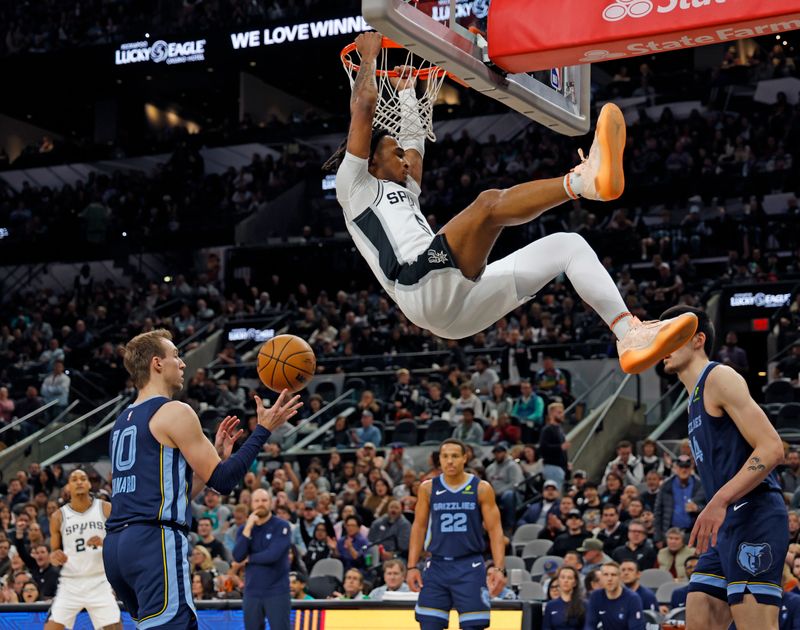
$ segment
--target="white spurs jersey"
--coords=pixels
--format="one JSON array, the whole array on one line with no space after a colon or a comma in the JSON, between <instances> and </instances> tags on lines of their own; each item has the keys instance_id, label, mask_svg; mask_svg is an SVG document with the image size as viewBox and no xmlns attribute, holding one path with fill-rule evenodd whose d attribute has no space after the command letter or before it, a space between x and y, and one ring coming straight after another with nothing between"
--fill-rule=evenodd
<instances>
[{"instance_id":1,"label":"white spurs jersey","mask_svg":"<svg viewBox=\"0 0 800 630\"><path fill-rule=\"evenodd\" d=\"M103 502L99 499L95 498L89 508L84 512L78 512L72 509L68 504L60 508L62 519L61 528L62 548L68 559L67 563L62 567L60 575L64 577L81 577L105 574L102 555L102 547L92 547L88 545L88 540L95 536L105 538L106 531L105 526L106 519L103 509Z\"/></svg>"},{"instance_id":2,"label":"white spurs jersey","mask_svg":"<svg viewBox=\"0 0 800 630\"><path fill-rule=\"evenodd\" d=\"M420 209L418 197L421 191L415 180L408 176L406 187L391 181L377 179L368 172L368 160L346 153L336 175L336 188L337 198L344 211L347 227L358 249L388 294L395 299L395 284L412 285L416 283L417 275L423 271L413 264L428 250L434 235Z\"/></svg>"}]
</instances>

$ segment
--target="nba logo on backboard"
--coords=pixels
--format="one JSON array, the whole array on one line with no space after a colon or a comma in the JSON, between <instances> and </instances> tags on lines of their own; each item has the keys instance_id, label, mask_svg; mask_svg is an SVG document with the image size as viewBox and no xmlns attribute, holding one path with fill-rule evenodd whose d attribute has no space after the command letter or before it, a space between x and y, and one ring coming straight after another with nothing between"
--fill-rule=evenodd
<instances>
[{"instance_id":1,"label":"nba logo on backboard","mask_svg":"<svg viewBox=\"0 0 800 630\"><path fill-rule=\"evenodd\" d=\"M556 90L560 91L562 84L561 72L561 68L551 68L550 79L551 87Z\"/></svg>"}]
</instances>

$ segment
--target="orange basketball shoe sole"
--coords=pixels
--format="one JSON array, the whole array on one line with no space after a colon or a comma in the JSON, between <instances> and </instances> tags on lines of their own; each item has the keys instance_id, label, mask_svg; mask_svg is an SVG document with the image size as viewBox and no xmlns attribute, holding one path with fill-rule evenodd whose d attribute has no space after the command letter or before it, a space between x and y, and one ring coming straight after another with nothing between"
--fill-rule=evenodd
<instances>
[{"instance_id":1,"label":"orange basketball shoe sole","mask_svg":"<svg viewBox=\"0 0 800 630\"><path fill-rule=\"evenodd\" d=\"M618 106L612 103L607 103L602 109L596 125L596 141L600 143L602 160L595 179L595 188L600 198L604 201L610 201L618 198L622 195L625 185L623 162L623 155L626 144L626 126L623 114Z\"/></svg>"},{"instance_id":2,"label":"orange basketball shoe sole","mask_svg":"<svg viewBox=\"0 0 800 630\"><path fill-rule=\"evenodd\" d=\"M619 358L620 364L624 372L631 374L638 374L652 367L665 357L687 343L695 333L698 325L698 318L692 313L684 313L662 328L647 347L639 349L628 350Z\"/></svg>"}]
</instances>

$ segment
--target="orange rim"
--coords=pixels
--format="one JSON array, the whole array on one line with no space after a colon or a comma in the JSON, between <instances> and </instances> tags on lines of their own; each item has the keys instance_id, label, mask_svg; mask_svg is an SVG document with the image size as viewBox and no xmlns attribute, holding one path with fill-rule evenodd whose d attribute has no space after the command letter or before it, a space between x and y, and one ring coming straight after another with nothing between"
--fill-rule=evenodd
<instances>
[{"instance_id":1,"label":"orange rim","mask_svg":"<svg viewBox=\"0 0 800 630\"><path fill-rule=\"evenodd\" d=\"M440 77L439 76L446 75L462 84L464 83L437 65L419 70L414 69L413 76L422 80L426 80L432 76ZM360 70L360 66L352 61L349 57L356 49L356 44L353 42L344 47L340 54L342 62L347 70L357 72ZM376 69L376 76L399 78L401 75L397 71L391 70ZM383 49L399 49L404 47L388 38L384 36L382 43Z\"/></svg>"}]
</instances>

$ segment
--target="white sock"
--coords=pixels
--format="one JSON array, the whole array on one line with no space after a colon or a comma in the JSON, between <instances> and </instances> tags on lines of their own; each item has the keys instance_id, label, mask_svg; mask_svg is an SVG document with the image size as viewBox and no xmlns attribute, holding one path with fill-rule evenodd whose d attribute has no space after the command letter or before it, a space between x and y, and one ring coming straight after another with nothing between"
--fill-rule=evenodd
<instances>
[{"instance_id":1,"label":"white sock","mask_svg":"<svg viewBox=\"0 0 800 630\"><path fill-rule=\"evenodd\" d=\"M584 188L581 175L574 172L571 172L566 174L563 180L563 184L566 194L572 199L578 199L583 193Z\"/></svg>"},{"instance_id":2,"label":"white sock","mask_svg":"<svg viewBox=\"0 0 800 630\"><path fill-rule=\"evenodd\" d=\"M618 340L623 338L630 328L633 320L632 314L626 312L625 316L617 315L618 319L611 329L617 338Z\"/></svg>"},{"instance_id":3,"label":"white sock","mask_svg":"<svg viewBox=\"0 0 800 630\"><path fill-rule=\"evenodd\" d=\"M514 275L518 298L522 299L535 294L561 273L565 273L580 297L594 309L609 327L618 316L628 310L614 282L590 246L580 235L573 233L556 233L533 242L514 253ZM630 327L631 318L625 317L615 324L613 333L620 339Z\"/></svg>"}]
</instances>

